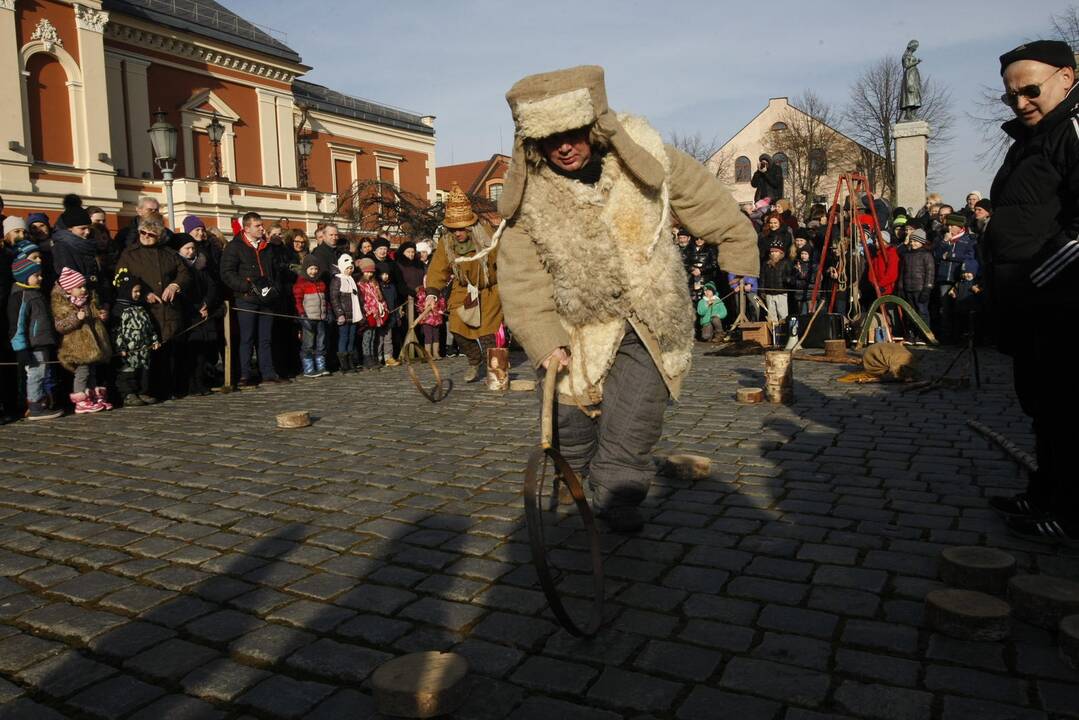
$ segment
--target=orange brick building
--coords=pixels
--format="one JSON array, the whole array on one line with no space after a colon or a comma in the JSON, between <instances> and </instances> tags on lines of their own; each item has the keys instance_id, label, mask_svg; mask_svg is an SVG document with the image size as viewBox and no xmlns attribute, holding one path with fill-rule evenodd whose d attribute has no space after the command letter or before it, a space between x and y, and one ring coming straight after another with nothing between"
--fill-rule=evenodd
<instances>
[{"instance_id":1,"label":"orange brick building","mask_svg":"<svg viewBox=\"0 0 1079 720\"><path fill-rule=\"evenodd\" d=\"M158 107L178 132L173 207L177 224L188 214L201 215L209 224L228 229L231 219L251 210L312 230L317 222L335 215L337 195L362 180L376 179L436 201L434 119L356 98L299 79L311 69L280 39L210 0L0 0L0 94L8 103L0 118L0 187L9 215L41 210L56 216L65 193L81 194L85 204L104 207L114 228L133 213L138 196L166 197L147 132ZM220 178L213 177L213 149L207 130L215 116L224 129L219 148ZM307 187L301 187L302 163L296 140L302 135L312 138Z\"/></svg>"}]
</instances>

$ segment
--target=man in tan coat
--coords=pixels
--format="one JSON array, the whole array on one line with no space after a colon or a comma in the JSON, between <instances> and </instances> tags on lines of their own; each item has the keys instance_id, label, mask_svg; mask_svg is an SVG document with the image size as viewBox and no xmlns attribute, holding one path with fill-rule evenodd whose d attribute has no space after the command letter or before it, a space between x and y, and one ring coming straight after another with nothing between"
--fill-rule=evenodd
<instances>
[{"instance_id":1,"label":"man in tan coat","mask_svg":"<svg viewBox=\"0 0 1079 720\"><path fill-rule=\"evenodd\" d=\"M650 453L660 436L667 399L677 396L690 365L693 343L693 324L685 269L670 234L671 209L693 235L717 246L721 267L735 275L758 276L759 263L755 232L726 189L705 167L684 153L666 144L643 118L616 114L608 107L601 67L585 66L525 77L506 94L516 125L514 154L498 207L506 222L500 238L499 279L506 322L537 368L561 371L557 419L560 450L577 472L589 476L594 508L616 531L636 531L643 523L638 507L647 494L654 472Z\"/></svg>"},{"instance_id":2,"label":"man in tan coat","mask_svg":"<svg viewBox=\"0 0 1079 720\"><path fill-rule=\"evenodd\" d=\"M449 330L468 359L469 367L464 379L470 383L478 378L489 348L495 347L495 335L504 320L498 287L497 266L497 248L491 246L491 239L485 223L473 210L467 197L455 182L447 200L443 225L445 232L431 260L426 276L427 307L433 309L439 294L452 282L447 305L449 316Z\"/></svg>"}]
</instances>

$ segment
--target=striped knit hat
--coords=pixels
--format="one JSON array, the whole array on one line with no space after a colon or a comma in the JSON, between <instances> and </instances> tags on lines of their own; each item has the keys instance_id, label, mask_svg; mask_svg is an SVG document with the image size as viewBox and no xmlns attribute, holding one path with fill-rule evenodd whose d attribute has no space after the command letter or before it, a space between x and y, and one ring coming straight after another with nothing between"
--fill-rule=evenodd
<instances>
[{"instance_id":1,"label":"striped knit hat","mask_svg":"<svg viewBox=\"0 0 1079 720\"><path fill-rule=\"evenodd\" d=\"M86 285L86 278L79 272L69 267L65 267L60 274L57 283L66 293L70 294L72 290Z\"/></svg>"},{"instance_id":2,"label":"striped knit hat","mask_svg":"<svg viewBox=\"0 0 1079 720\"><path fill-rule=\"evenodd\" d=\"M41 274L41 265L24 256L20 256L15 259L11 267L15 281L25 285L31 275L37 274Z\"/></svg>"}]
</instances>

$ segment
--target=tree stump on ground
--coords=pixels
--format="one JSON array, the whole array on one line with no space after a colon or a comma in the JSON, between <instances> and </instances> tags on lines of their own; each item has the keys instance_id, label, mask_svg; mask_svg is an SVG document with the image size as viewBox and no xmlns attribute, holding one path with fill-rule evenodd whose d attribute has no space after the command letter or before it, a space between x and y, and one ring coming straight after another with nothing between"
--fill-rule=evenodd
<instances>
[{"instance_id":1,"label":"tree stump on ground","mask_svg":"<svg viewBox=\"0 0 1079 720\"><path fill-rule=\"evenodd\" d=\"M487 367L486 384L488 389L497 392L504 392L508 390L510 385L509 370L509 359L508 348L488 348L487 353Z\"/></svg>"},{"instance_id":2,"label":"tree stump on ground","mask_svg":"<svg viewBox=\"0 0 1079 720\"><path fill-rule=\"evenodd\" d=\"M755 404L763 402L764 398L764 390L761 388L739 388L736 392L736 398L739 403L748 404Z\"/></svg>"},{"instance_id":3,"label":"tree stump on ground","mask_svg":"<svg viewBox=\"0 0 1079 720\"><path fill-rule=\"evenodd\" d=\"M926 619L931 628L948 636L968 641L998 641L1007 637L1011 631L1010 607L1006 602L987 594L968 590L954 589L932 590L926 597Z\"/></svg>"},{"instance_id":4,"label":"tree stump on ground","mask_svg":"<svg viewBox=\"0 0 1079 720\"><path fill-rule=\"evenodd\" d=\"M774 403L790 404L793 400L793 373L792 354L788 351L767 351L765 355L765 395L769 402Z\"/></svg>"},{"instance_id":5,"label":"tree stump on ground","mask_svg":"<svg viewBox=\"0 0 1079 720\"><path fill-rule=\"evenodd\" d=\"M1072 668L1079 671L1079 613L1064 618L1061 622L1059 630L1059 650L1061 658Z\"/></svg>"},{"instance_id":6,"label":"tree stump on ground","mask_svg":"<svg viewBox=\"0 0 1079 720\"><path fill-rule=\"evenodd\" d=\"M277 415L276 418L277 427L285 429L293 429L307 427L311 425L310 415L309 411L289 411Z\"/></svg>"},{"instance_id":7,"label":"tree stump on ground","mask_svg":"<svg viewBox=\"0 0 1079 720\"><path fill-rule=\"evenodd\" d=\"M847 352L846 341L842 339L833 339L831 340L824 340L824 357L830 360L846 360L848 356Z\"/></svg>"},{"instance_id":8,"label":"tree stump on ground","mask_svg":"<svg viewBox=\"0 0 1079 720\"><path fill-rule=\"evenodd\" d=\"M660 474L666 476L684 480L699 480L709 478L711 471L711 458L687 454L672 454L662 459Z\"/></svg>"},{"instance_id":9,"label":"tree stump on ground","mask_svg":"<svg viewBox=\"0 0 1079 720\"><path fill-rule=\"evenodd\" d=\"M371 683L378 711L384 715L413 718L428 718L447 714L456 710L465 700L465 680L469 667L466 659L457 654L431 651L414 653L398 657L383 664L372 674Z\"/></svg>"},{"instance_id":10,"label":"tree stump on ground","mask_svg":"<svg viewBox=\"0 0 1079 720\"><path fill-rule=\"evenodd\" d=\"M1079 582L1050 576L1028 574L1012 576L1008 586L1008 598L1014 608L1016 616L1039 627L1051 630L1057 629L1062 619L1067 616L1079 613Z\"/></svg>"},{"instance_id":11,"label":"tree stump on ground","mask_svg":"<svg viewBox=\"0 0 1079 720\"><path fill-rule=\"evenodd\" d=\"M948 548L942 551L940 559L940 577L950 587L999 595L1006 592L1008 581L1016 572L1016 558L1008 553L991 548L967 546Z\"/></svg>"}]
</instances>

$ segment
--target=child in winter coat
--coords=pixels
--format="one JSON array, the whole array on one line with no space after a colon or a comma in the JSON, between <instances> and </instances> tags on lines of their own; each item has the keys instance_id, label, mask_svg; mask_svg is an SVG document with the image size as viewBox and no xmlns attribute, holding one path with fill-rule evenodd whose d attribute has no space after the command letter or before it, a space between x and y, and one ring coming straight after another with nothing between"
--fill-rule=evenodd
<instances>
[{"instance_id":1,"label":"child in winter coat","mask_svg":"<svg viewBox=\"0 0 1079 720\"><path fill-rule=\"evenodd\" d=\"M358 264L363 275L358 284L363 310L367 320L362 337L363 362L365 368L377 367L379 363L378 351L387 332L387 324L389 312L375 276L376 269L374 261L363 257Z\"/></svg>"},{"instance_id":2,"label":"child in winter coat","mask_svg":"<svg viewBox=\"0 0 1079 720\"><path fill-rule=\"evenodd\" d=\"M794 291L791 295L795 314L804 314L808 312L809 298L814 278L815 268L811 259L811 249L807 246L799 250L793 264L792 279L792 285Z\"/></svg>"},{"instance_id":3,"label":"child in winter coat","mask_svg":"<svg viewBox=\"0 0 1079 720\"><path fill-rule=\"evenodd\" d=\"M149 384L150 353L160 347L160 338L142 299L142 286L139 280L127 273L122 273L116 277L114 284L117 290L115 303L112 309L113 321L113 342L118 358L117 386L122 396L123 405L133 407L156 403L157 399L145 394Z\"/></svg>"},{"instance_id":4,"label":"child in winter coat","mask_svg":"<svg viewBox=\"0 0 1079 720\"><path fill-rule=\"evenodd\" d=\"M346 253L338 258L337 264L338 272L332 279L330 285L330 301L338 328L338 338L337 356L342 373L360 369L354 359L356 335L359 323L365 318L359 289L353 275L355 267L352 257Z\"/></svg>"},{"instance_id":5,"label":"child in winter coat","mask_svg":"<svg viewBox=\"0 0 1079 720\"><path fill-rule=\"evenodd\" d=\"M326 284L320 277L322 269L316 257L308 254L304 259L293 287L293 294L297 313L301 318L300 322L302 334L300 357L304 377L318 377L329 374L326 365L325 351L327 320Z\"/></svg>"},{"instance_id":6,"label":"child in winter coat","mask_svg":"<svg viewBox=\"0 0 1079 720\"><path fill-rule=\"evenodd\" d=\"M386 325L380 336L380 356L387 366L397 366L400 362L394 358L393 337L394 330L399 324L400 314L395 312L398 308L398 287L391 272L380 267L376 260L376 273L378 277L378 284L387 308L390 314Z\"/></svg>"},{"instance_id":7,"label":"child in winter coat","mask_svg":"<svg viewBox=\"0 0 1079 720\"><path fill-rule=\"evenodd\" d=\"M75 407L75 414L91 413L113 408L106 398L106 387L97 383L98 371L97 365L111 360L112 352L104 322L109 315L98 306L98 299L88 286L85 276L70 267L64 267L51 294L51 306L55 328L62 335L58 359L63 367L74 374L73 391L70 398Z\"/></svg>"},{"instance_id":8,"label":"child in winter coat","mask_svg":"<svg viewBox=\"0 0 1079 720\"><path fill-rule=\"evenodd\" d=\"M703 295L697 304L697 311L701 332L701 339L706 342L722 335L723 331L722 321L727 315L726 307L718 295L715 284L711 282L706 282L703 288Z\"/></svg>"},{"instance_id":9,"label":"child in winter coat","mask_svg":"<svg viewBox=\"0 0 1079 720\"><path fill-rule=\"evenodd\" d=\"M64 412L59 409L49 410L46 401L45 374L50 354L57 341L49 308L42 290L42 268L40 264L20 255L13 263L11 268L14 281L7 303L9 339L20 369L25 371L28 407L25 417L31 421L50 419L61 416Z\"/></svg>"},{"instance_id":10,"label":"child in winter coat","mask_svg":"<svg viewBox=\"0 0 1079 720\"><path fill-rule=\"evenodd\" d=\"M420 323L419 327L425 349L430 357L436 360L440 359L440 328L445 320L446 304L446 299L439 294L434 307ZM421 308L425 307L426 295L425 281L416 289L416 305Z\"/></svg>"}]
</instances>

